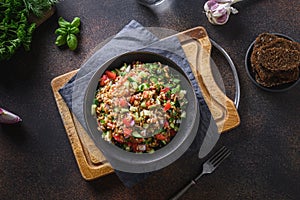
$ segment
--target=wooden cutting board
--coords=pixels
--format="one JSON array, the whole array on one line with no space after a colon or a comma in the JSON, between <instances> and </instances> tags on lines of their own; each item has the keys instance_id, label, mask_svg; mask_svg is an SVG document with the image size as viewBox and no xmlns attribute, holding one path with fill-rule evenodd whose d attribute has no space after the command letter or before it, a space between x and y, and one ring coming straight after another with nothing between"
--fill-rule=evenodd
<instances>
[{"instance_id":1,"label":"wooden cutting board","mask_svg":"<svg viewBox=\"0 0 300 200\"><path fill-rule=\"evenodd\" d=\"M211 68L210 63L211 44L206 31L203 27L198 27L176 34L181 43L201 90L205 100L214 118L218 127L219 133L223 133L238 126L240 122L240 118L233 102L220 89L214 79ZM75 70L57 77L52 80L51 84L55 100L65 128L68 137L77 163L82 176L85 180L92 180L108 174L113 173L113 169L85 131L71 111L69 109L58 91L63 86L76 74L77 70Z\"/></svg>"},{"instance_id":2,"label":"wooden cutting board","mask_svg":"<svg viewBox=\"0 0 300 200\"><path fill-rule=\"evenodd\" d=\"M224 93L219 87L214 79L211 64L211 52L212 46L210 40L206 31L203 27L198 27L179 33L178 37L181 42L184 51L192 69L205 100L215 120L218 127L219 133L223 133L239 125L240 119L238 113L234 104L232 100L227 97Z\"/></svg>"}]
</instances>

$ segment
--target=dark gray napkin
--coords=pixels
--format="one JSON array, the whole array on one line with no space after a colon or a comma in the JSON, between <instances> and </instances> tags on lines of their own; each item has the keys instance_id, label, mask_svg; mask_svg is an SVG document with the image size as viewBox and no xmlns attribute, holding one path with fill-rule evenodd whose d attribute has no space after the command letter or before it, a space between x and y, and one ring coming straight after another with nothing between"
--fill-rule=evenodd
<instances>
[{"instance_id":1,"label":"dark gray napkin","mask_svg":"<svg viewBox=\"0 0 300 200\"><path fill-rule=\"evenodd\" d=\"M86 128L83 115L83 102L84 94L87 88L87 84L92 76L100 66L100 63L104 63L114 57L123 53L136 50L143 51L148 51L160 54L170 59L183 69L190 80L195 90L195 92L199 101L200 115L199 129L196 138L188 150L184 155L194 153L198 154L200 147L207 132L208 128L213 129L213 131L217 131L217 127L215 123L210 124L212 117L207 105L203 97L199 87L191 70L180 43L176 37L171 37L166 39L160 40L154 35L137 22L133 20L127 25L114 37L104 46L100 49L83 65L75 76L65 85L59 90L60 93L67 104L84 128ZM152 173L128 173L115 170L116 173L125 186L132 186L149 176Z\"/></svg>"}]
</instances>

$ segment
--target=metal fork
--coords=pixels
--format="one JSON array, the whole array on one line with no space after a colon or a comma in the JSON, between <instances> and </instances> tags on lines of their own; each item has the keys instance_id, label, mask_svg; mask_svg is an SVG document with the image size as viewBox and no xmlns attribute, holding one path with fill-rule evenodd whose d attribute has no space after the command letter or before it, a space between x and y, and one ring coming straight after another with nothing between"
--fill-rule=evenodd
<instances>
[{"instance_id":1,"label":"metal fork","mask_svg":"<svg viewBox=\"0 0 300 200\"><path fill-rule=\"evenodd\" d=\"M169 200L176 200L180 198L191 186L195 185L200 178L205 174L209 174L213 172L221 163L223 161L229 156L231 152L224 146L218 150L212 157L203 164L203 169L201 173L194 179L182 189L173 197Z\"/></svg>"}]
</instances>

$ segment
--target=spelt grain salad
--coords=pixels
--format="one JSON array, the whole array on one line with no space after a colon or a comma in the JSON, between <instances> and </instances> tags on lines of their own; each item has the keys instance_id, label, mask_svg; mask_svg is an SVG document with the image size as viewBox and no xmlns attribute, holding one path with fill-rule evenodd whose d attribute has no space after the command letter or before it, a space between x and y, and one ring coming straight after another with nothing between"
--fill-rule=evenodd
<instances>
[{"instance_id":1,"label":"spelt grain salad","mask_svg":"<svg viewBox=\"0 0 300 200\"><path fill-rule=\"evenodd\" d=\"M144 63L137 61L130 64L126 64L113 70L106 70L100 79L98 85L91 111L96 118L99 132L104 140L113 144L129 152L142 153L152 153L168 144L178 132L180 125L182 119L186 117L185 109L188 103L186 96L186 91L180 85L181 80L175 74L171 73L170 67L159 62L151 63Z\"/></svg>"}]
</instances>

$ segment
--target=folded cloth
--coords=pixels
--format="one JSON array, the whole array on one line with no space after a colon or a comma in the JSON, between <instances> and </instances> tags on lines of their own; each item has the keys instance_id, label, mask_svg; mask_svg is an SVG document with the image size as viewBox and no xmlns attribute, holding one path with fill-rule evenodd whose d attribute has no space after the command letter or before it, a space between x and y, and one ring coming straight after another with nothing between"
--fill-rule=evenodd
<instances>
[{"instance_id":1,"label":"folded cloth","mask_svg":"<svg viewBox=\"0 0 300 200\"><path fill-rule=\"evenodd\" d=\"M83 112L83 104L84 94L87 88L87 84L93 75L101 65L101 63L105 63L113 57L131 51L148 51L160 54L170 59L182 67L192 84L199 102L200 112L200 122L198 132L192 144L185 154L189 154L194 152L198 153L199 150L207 131L217 131L217 127L214 121L207 105L203 97L199 87L191 70L180 43L176 36L161 40L137 22L133 20L127 25L114 37L104 46L100 49L81 67L76 75L67 83L62 87L59 91L67 105L72 111L84 128L86 128ZM124 185L129 187L134 185L147 177L152 173L129 173L115 170L115 172L124 184Z\"/></svg>"}]
</instances>

